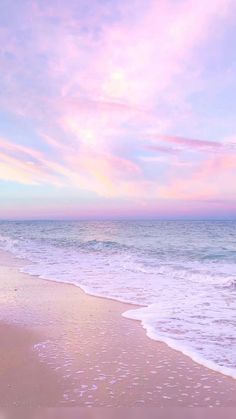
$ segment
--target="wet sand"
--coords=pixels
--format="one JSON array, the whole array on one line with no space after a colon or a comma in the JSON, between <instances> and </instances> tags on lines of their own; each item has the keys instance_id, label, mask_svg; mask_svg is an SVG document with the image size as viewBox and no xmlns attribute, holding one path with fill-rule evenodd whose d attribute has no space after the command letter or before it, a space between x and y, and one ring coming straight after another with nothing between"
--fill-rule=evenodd
<instances>
[{"instance_id":1,"label":"wet sand","mask_svg":"<svg viewBox=\"0 0 236 419\"><path fill-rule=\"evenodd\" d=\"M1 341L0 354L0 405L8 407L71 407L75 406L88 407L164 407L168 408L189 407L236 407L236 380L210 370L195 363L187 357L163 344L147 338L139 322L126 319L120 315L132 306L117 302L87 295L76 286L42 280L19 272L19 267L25 264L9 254L0 252L0 337Z\"/></svg>"},{"instance_id":2,"label":"wet sand","mask_svg":"<svg viewBox=\"0 0 236 419\"><path fill-rule=\"evenodd\" d=\"M59 376L56 376L46 365L40 365L37 355L32 349L32 346L35 342L36 336L33 332L26 328L12 325L0 324L1 347L0 352L0 405L3 406L33 406L38 404L40 394L41 403L47 405L57 405L60 401L60 394L63 391ZM49 386L45 386L45 382L54 384Z\"/></svg>"}]
</instances>

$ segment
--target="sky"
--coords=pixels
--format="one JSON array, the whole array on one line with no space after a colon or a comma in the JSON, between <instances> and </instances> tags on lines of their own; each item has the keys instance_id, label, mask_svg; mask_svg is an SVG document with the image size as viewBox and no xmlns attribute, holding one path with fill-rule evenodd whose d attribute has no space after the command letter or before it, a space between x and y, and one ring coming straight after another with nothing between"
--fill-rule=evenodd
<instances>
[{"instance_id":1,"label":"sky","mask_svg":"<svg viewBox=\"0 0 236 419\"><path fill-rule=\"evenodd\" d=\"M22 0L0 0L0 219L152 218L236 218L236 213L236 4L234 0Z\"/></svg>"}]
</instances>

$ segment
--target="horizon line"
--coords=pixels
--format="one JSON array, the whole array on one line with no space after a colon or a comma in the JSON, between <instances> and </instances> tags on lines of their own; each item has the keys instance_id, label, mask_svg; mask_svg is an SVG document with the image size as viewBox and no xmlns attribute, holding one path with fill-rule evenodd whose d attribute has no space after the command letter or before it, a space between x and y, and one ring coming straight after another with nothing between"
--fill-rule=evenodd
<instances>
[{"instance_id":1,"label":"horizon line","mask_svg":"<svg viewBox=\"0 0 236 419\"><path fill-rule=\"evenodd\" d=\"M82 222L82 221L86 222L91 221L89 222L104 221L191 221L236 221L236 217L224 218L129 218L123 217L125 218L63 218L23 218L19 219L15 218L5 219L0 218L0 222L30 222L28 221L35 222L50 222L54 221L59 222L73 222L78 221Z\"/></svg>"}]
</instances>

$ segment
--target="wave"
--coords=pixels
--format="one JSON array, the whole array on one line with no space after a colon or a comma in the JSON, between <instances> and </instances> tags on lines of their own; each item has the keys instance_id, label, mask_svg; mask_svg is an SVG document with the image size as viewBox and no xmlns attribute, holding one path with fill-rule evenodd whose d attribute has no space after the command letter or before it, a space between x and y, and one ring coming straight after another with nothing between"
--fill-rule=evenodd
<instances>
[{"instance_id":1,"label":"wave","mask_svg":"<svg viewBox=\"0 0 236 419\"><path fill-rule=\"evenodd\" d=\"M236 278L233 278L228 280L223 284L224 289L225 288L234 289L232 290L236 289Z\"/></svg>"},{"instance_id":2,"label":"wave","mask_svg":"<svg viewBox=\"0 0 236 419\"><path fill-rule=\"evenodd\" d=\"M232 287L236 286L236 276L232 274L226 273L219 270L215 272L211 272L208 267L201 264L197 264L200 266L195 267L191 267L186 264L186 266L169 264L165 262L157 266L148 266L142 263L135 261L130 260L125 262L122 266L126 269L138 273L143 273L149 275L165 276L167 278L176 278L181 280L185 279L194 283L199 283L211 285L218 287L220 286L225 287Z\"/></svg>"},{"instance_id":3,"label":"wave","mask_svg":"<svg viewBox=\"0 0 236 419\"><path fill-rule=\"evenodd\" d=\"M96 239L92 240L86 241L77 245L78 250L79 249L93 251L101 251L108 250L116 252L119 251L124 251L132 249L132 247L130 246L125 245L115 241L108 241L110 240L105 241L97 240Z\"/></svg>"},{"instance_id":4,"label":"wave","mask_svg":"<svg viewBox=\"0 0 236 419\"><path fill-rule=\"evenodd\" d=\"M179 342L173 339L164 336L158 333L157 329L153 326L146 313L147 308L139 308L134 310L129 310L123 313L122 312L122 316L129 319L136 320L140 321L143 327L146 331L147 336L153 340L165 343L171 348L183 353L185 355L192 359L195 362L206 367L207 368L225 375L230 377L236 379L236 372L235 368L231 368L221 365L220 365L215 362L205 358L201 356L195 351L185 343L185 344Z\"/></svg>"},{"instance_id":5,"label":"wave","mask_svg":"<svg viewBox=\"0 0 236 419\"><path fill-rule=\"evenodd\" d=\"M17 245L24 244L34 245L48 245L52 246L56 248L69 248L77 250L93 251L98 252L98 251L102 252L103 251L124 252L128 250L137 250L134 246L130 246L120 243L116 241L106 240L99 240L95 239L91 240L83 241L74 240L70 238L66 239L58 238L60 239L52 238L42 238L38 239L33 237L28 237L24 241L21 237L21 239L13 239L12 237L4 235L0 235L0 248L7 250L11 250L17 253Z\"/></svg>"},{"instance_id":6,"label":"wave","mask_svg":"<svg viewBox=\"0 0 236 419\"><path fill-rule=\"evenodd\" d=\"M19 241L8 236L2 235L0 235L0 248L2 248L4 250L9 251L13 253L17 252L16 251L16 248Z\"/></svg>"}]
</instances>

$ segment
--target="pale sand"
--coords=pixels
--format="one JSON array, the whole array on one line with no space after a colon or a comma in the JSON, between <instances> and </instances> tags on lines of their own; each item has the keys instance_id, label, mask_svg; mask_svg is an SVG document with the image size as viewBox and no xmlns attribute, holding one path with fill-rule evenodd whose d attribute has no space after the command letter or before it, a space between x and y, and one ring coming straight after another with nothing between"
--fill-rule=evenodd
<instances>
[{"instance_id":1,"label":"pale sand","mask_svg":"<svg viewBox=\"0 0 236 419\"><path fill-rule=\"evenodd\" d=\"M10 254L1 252L0 257L0 335L1 342L0 355L0 406L24 406L29 407L66 406L147 407L236 406L236 380L212 371L195 363L191 359L159 342L147 338L139 322L126 319L120 314L131 307L126 304L87 295L75 286L43 280L19 272L19 267L24 263L14 258Z\"/></svg>"}]
</instances>

